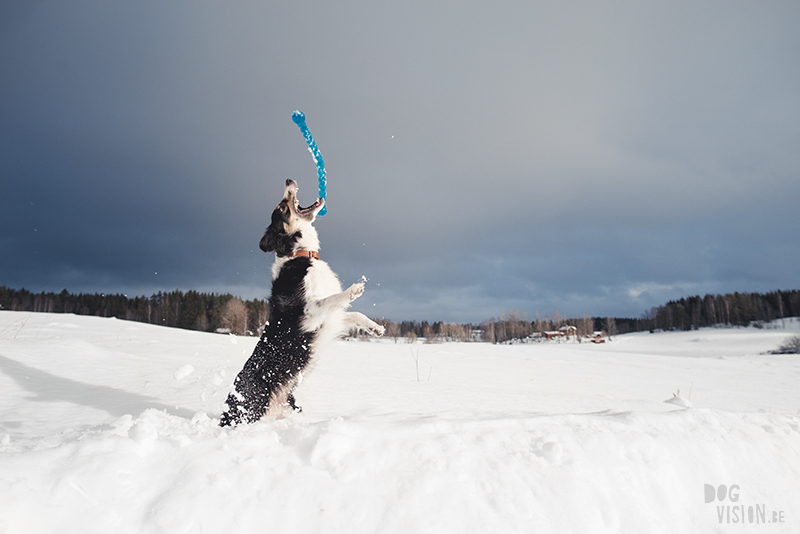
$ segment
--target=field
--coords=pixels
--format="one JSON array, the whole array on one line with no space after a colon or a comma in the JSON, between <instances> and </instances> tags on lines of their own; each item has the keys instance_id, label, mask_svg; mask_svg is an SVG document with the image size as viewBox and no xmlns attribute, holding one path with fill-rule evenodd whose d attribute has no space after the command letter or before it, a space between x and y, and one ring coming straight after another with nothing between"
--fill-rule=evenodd
<instances>
[{"instance_id":1,"label":"field","mask_svg":"<svg viewBox=\"0 0 800 534\"><path fill-rule=\"evenodd\" d=\"M235 429L220 429L216 423L233 379L254 346L256 339L172 329L105 318L0 311L0 533L382 532L576 532L798 532L800 522L800 356L764 354L800 330L800 322L787 320L767 329L742 328L620 335L607 344L548 343L521 345L339 341L324 353L295 393L304 412ZM664 403L680 390L679 404Z\"/></svg>"}]
</instances>

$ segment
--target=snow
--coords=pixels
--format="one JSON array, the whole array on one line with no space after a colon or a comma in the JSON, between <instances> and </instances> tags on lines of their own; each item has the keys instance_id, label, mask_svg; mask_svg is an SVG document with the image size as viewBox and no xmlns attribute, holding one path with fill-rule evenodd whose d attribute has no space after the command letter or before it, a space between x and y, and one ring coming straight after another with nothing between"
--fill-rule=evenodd
<instances>
[{"instance_id":1,"label":"snow","mask_svg":"<svg viewBox=\"0 0 800 534\"><path fill-rule=\"evenodd\" d=\"M175 380L178 381L182 380L190 375L194 372L194 367L190 364L185 364L178 368L173 375Z\"/></svg>"},{"instance_id":2,"label":"snow","mask_svg":"<svg viewBox=\"0 0 800 534\"><path fill-rule=\"evenodd\" d=\"M787 320L781 329L722 329L618 336L606 344L547 343L512 345L339 341L326 352L296 392L302 413L233 429L221 429L216 424L231 383L257 339L186 331L104 318L0 311L0 533L382 532L798 532L800 524L796 505L800 500L800 357L766 353L800 330L800 323ZM721 502L708 488L732 488ZM693 408L663 402L677 397Z\"/></svg>"}]
</instances>

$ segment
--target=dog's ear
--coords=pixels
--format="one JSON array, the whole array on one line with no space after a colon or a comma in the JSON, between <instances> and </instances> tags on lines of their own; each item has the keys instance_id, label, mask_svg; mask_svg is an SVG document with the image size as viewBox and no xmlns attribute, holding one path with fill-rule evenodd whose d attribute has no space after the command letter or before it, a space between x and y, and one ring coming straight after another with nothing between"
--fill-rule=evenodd
<instances>
[{"instance_id":1,"label":"dog's ear","mask_svg":"<svg viewBox=\"0 0 800 534\"><path fill-rule=\"evenodd\" d=\"M282 217L280 211L276 209L273 213L271 224L266 230L260 241L259 246L263 252L274 252L279 256L285 256L291 254L295 243L301 234L298 232L290 235L286 233L285 225Z\"/></svg>"},{"instance_id":2,"label":"dog's ear","mask_svg":"<svg viewBox=\"0 0 800 534\"><path fill-rule=\"evenodd\" d=\"M260 241L259 246L265 253L277 251L279 247L279 243L281 235L285 235L282 213L277 207L273 212L271 218L271 222L269 226L266 230Z\"/></svg>"},{"instance_id":3,"label":"dog's ear","mask_svg":"<svg viewBox=\"0 0 800 534\"><path fill-rule=\"evenodd\" d=\"M261 239L259 243L259 247L266 253L268 253L276 250L277 242L274 234L271 230L273 229L271 225L265 232Z\"/></svg>"}]
</instances>

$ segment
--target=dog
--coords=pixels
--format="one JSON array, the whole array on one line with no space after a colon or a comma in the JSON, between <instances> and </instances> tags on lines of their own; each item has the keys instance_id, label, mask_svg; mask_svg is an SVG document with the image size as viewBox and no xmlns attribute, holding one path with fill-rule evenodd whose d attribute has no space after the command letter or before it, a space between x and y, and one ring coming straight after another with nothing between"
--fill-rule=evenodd
<instances>
[{"instance_id":1,"label":"dog","mask_svg":"<svg viewBox=\"0 0 800 534\"><path fill-rule=\"evenodd\" d=\"M319 256L319 239L313 223L325 200L320 198L307 208L301 208L297 198L298 185L292 180L286 180L283 198L272 213L270 224L260 241L261 251L276 253L272 270L272 291L269 300L269 318L264 331L252 354L234 381L234 390L226 399L227 408L220 418L220 426L229 426L257 421L265 416L281 417L288 413L301 411L292 393L305 373L326 345L342 334L355 330L361 330L374 335L383 335L385 328L360 313L346 311L352 302L364 293L364 282L355 283L344 291L336 274Z\"/></svg>"}]
</instances>

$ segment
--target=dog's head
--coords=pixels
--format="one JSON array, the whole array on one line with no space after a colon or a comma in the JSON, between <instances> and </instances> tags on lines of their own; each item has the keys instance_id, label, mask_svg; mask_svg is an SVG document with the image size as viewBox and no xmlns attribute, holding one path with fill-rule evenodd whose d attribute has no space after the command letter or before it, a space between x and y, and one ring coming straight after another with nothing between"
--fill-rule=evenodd
<instances>
[{"instance_id":1,"label":"dog's head","mask_svg":"<svg viewBox=\"0 0 800 534\"><path fill-rule=\"evenodd\" d=\"M298 250L318 250L319 244L316 231L312 225L318 213L324 205L324 200L320 198L307 208L301 208L297 199L298 185L292 180L286 180L283 198L272 213L271 222L260 242L260 248L265 252L274 252L279 256L286 256Z\"/></svg>"}]
</instances>

